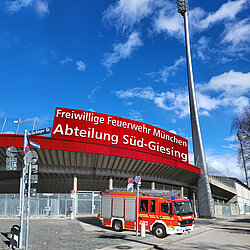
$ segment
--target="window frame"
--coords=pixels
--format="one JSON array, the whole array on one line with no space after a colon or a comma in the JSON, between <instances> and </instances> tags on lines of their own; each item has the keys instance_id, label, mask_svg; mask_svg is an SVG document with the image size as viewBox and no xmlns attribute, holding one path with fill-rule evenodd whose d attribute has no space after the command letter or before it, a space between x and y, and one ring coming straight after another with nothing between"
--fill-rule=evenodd
<instances>
[{"instance_id":1,"label":"window frame","mask_svg":"<svg viewBox=\"0 0 250 250\"><path fill-rule=\"evenodd\" d=\"M149 206L149 200L147 199L140 199L140 212L143 213L148 213L148 212L149 208L148 210ZM144 206L145 204L145 212L144 209L143 204Z\"/></svg>"}]
</instances>

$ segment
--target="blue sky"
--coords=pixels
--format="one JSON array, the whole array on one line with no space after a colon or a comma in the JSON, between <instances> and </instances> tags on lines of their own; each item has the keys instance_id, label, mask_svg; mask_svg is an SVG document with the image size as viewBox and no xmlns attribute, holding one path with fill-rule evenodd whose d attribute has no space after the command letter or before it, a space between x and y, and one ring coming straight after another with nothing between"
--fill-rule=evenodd
<instances>
[{"instance_id":1,"label":"blue sky","mask_svg":"<svg viewBox=\"0 0 250 250\"><path fill-rule=\"evenodd\" d=\"M48 0L2 0L0 4L0 78L2 90L0 94L0 124L2 128L6 116L7 120L3 133L13 133L17 127L14 121L21 117L22 121L19 128L20 133L26 128L32 127L39 128L52 125L55 106L87 110L129 118L157 126L189 139L190 153L192 159L192 147L189 111L185 54L183 19L177 11L176 1L162 0L122 0L116 1L84 0L62 0L58 1ZM207 163L224 174L245 180L237 163L235 147L230 130L232 118L245 106L249 105L250 73L250 5L248 0L222 1L201 1L189 0L189 19L192 59L195 85L202 133Z\"/></svg>"}]
</instances>

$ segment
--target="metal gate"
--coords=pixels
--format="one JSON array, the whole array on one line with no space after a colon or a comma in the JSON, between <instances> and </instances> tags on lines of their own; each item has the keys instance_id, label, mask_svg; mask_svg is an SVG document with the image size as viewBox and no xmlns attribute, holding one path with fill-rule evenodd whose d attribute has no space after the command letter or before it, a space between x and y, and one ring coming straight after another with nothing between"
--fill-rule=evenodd
<instances>
[{"instance_id":1,"label":"metal gate","mask_svg":"<svg viewBox=\"0 0 250 250\"><path fill-rule=\"evenodd\" d=\"M78 191L77 194L77 200L76 204L77 208L76 207L77 214L96 214L100 213L100 210L101 196L99 191Z\"/></svg>"}]
</instances>

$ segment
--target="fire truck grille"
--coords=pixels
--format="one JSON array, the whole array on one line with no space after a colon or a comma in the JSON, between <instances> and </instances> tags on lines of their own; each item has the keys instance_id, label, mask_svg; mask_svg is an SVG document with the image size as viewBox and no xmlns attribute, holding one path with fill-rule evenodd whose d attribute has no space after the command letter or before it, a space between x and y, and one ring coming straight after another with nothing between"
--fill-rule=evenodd
<instances>
[{"instance_id":1,"label":"fire truck grille","mask_svg":"<svg viewBox=\"0 0 250 250\"><path fill-rule=\"evenodd\" d=\"M189 220L180 221L180 223L182 226L185 225L192 224L193 223L193 219Z\"/></svg>"}]
</instances>

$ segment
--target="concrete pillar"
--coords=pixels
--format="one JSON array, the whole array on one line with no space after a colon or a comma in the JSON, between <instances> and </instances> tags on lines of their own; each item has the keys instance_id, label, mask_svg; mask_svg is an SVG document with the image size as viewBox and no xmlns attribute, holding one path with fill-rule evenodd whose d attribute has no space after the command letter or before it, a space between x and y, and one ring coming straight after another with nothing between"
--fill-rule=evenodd
<instances>
[{"instance_id":1,"label":"concrete pillar","mask_svg":"<svg viewBox=\"0 0 250 250\"><path fill-rule=\"evenodd\" d=\"M113 190L113 181L112 177L110 177L109 182L109 190Z\"/></svg>"},{"instance_id":2,"label":"concrete pillar","mask_svg":"<svg viewBox=\"0 0 250 250\"><path fill-rule=\"evenodd\" d=\"M184 187L181 187L181 196L183 199L184 195Z\"/></svg>"},{"instance_id":3,"label":"concrete pillar","mask_svg":"<svg viewBox=\"0 0 250 250\"><path fill-rule=\"evenodd\" d=\"M155 182L151 182L151 190L155 190Z\"/></svg>"},{"instance_id":4,"label":"concrete pillar","mask_svg":"<svg viewBox=\"0 0 250 250\"><path fill-rule=\"evenodd\" d=\"M195 192L193 192L193 207L194 213L194 217L197 218L196 205L196 199Z\"/></svg>"},{"instance_id":5,"label":"concrete pillar","mask_svg":"<svg viewBox=\"0 0 250 250\"><path fill-rule=\"evenodd\" d=\"M78 205L77 198L77 180L78 182L77 176L74 176L73 184L74 196L74 211L73 209L74 217L77 213L77 209Z\"/></svg>"}]
</instances>

